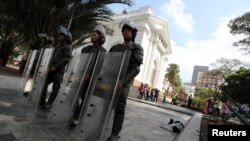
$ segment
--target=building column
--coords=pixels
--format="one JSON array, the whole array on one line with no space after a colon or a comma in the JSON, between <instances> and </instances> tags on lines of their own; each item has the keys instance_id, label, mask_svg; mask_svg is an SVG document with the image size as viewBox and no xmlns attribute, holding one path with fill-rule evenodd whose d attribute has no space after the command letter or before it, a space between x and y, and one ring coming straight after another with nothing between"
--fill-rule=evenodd
<instances>
[{"instance_id":1,"label":"building column","mask_svg":"<svg viewBox=\"0 0 250 141\"><path fill-rule=\"evenodd\" d=\"M163 69L158 68L156 76L156 80L157 84L155 84L156 87L160 89L162 89L163 85L164 78L165 74L165 70ZM165 55L163 54L161 54L160 63L159 61L159 66L164 66L164 61Z\"/></svg>"},{"instance_id":2,"label":"building column","mask_svg":"<svg viewBox=\"0 0 250 141\"><path fill-rule=\"evenodd\" d=\"M146 72L144 78L145 83L151 84L150 80L153 67L152 67L154 64L154 57L153 59L155 51L155 46L156 46L154 42L155 41L153 41L150 52L149 51L149 56L146 57L148 57L148 61L147 64L148 64L146 68Z\"/></svg>"},{"instance_id":3,"label":"building column","mask_svg":"<svg viewBox=\"0 0 250 141\"><path fill-rule=\"evenodd\" d=\"M144 62L144 66L143 71L144 69L142 76L143 79L141 80L145 83L147 79L147 75L149 70L148 71L149 65L149 63L152 55L153 43L154 45L153 40L154 39L150 38L150 42L148 46L148 50L146 54L145 53L146 57L146 58Z\"/></svg>"}]
</instances>

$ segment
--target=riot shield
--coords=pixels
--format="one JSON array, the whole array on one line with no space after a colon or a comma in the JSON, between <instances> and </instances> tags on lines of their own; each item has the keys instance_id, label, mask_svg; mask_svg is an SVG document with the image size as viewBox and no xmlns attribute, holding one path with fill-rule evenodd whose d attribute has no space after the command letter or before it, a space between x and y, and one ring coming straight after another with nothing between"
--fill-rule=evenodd
<instances>
[{"instance_id":1,"label":"riot shield","mask_svg":"<svg viewBox=\"0 0 250 141\"><path fill-rule=\"evenodd\" d=\"M123 82L129 61L131 52L127 51L125 52L111 52L106 56L102 66L100 74L95 76L90 82L87 96L85 98L84 105L81 111L80 120L81 118L79 125L77 126L75 134L77 139L83 141L100 141L105 140L110 135L107 135L108 131L111 127L108 126L110 121L111 114L115 107L118 101L119 97L119 91L121 90ZM94 72L99 70L99 68L95 66Z\"/></svg>"},{"instance_id":2,"label":"riot shield","mask_svg":"<svg viewBox=\"0 0 250 141\"><path fill-rule=\"evenodd\" d=\"M35 59L38 52L37 50L32 50L30 53L25 66L22 76L20 88L21 92L22 95L25 91L25 87L27 83L30 76L31 69L33 68Z\"/></svg>"},{"instance_id":3,"label":"riot shield","mask_svg":"<svg viewBox=\"0 0 250 141\"><path fill-rule=\"evenodd\" d=\"M56 123L58 123L64 127L68 127L72 120L72 118L75 112L79 100L85 92L84 93L84 88L88 86L92 73L94 66L97 62L102 61L105 56L105 52L99 52L98 54L96 53L91 53L76 54L73 59L69 67L65 78L65 82L60 90L57 98L54 105L53 106L49 118Z\"/></svg>"},{"instance_id":4,"label":"riot shield","mask_svg":"<svg viewBox=\"0 0 250 141\"><path fill-rule=\"evenodd\" d=\"M45 88L45 84L47 79L47 72L50 61L53 54L53 48L42 48L41 51L36 68L34 75L34 81L32 89L28 96L28 101L35 109L39 105L41 94L44 88Z\"/></svg>"}]
</instances>

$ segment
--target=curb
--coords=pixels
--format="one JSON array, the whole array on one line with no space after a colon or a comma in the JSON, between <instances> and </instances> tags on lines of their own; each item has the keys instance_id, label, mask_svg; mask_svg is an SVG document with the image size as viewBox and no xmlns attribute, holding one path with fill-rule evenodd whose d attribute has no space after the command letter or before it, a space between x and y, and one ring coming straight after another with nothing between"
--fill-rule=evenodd
<instances>
[{"instance_id":1,"label":"curb","mask_svg":"<svg viewBox=\"0 0 250 141\"><path fill-rule=\"evenodd\" d=\"M137 99L136 98L128 97L129 100L131 100L143 103L154 106L161 108L167 109L170 110L181 113L186 114L192 116L196 113L198 112L187 109L184 110L184 107L183 110L179 109L175 109L170 107L167 106L169 105L164 105L150 102ZM181 108L183 107L178 107Z\"/></svg>"},{"instance_id":2,"label":"curb","mask_svg":"<svg viewBox=\"0 0 250 141\"><path fill-rule=\"evenodd\" d=\"M186 123L185 127L180 134L176 136L173 140L174 141L199 141L200 137L200 130L202 114L198 113L195 113L190 120Z\"/></svg>"},{"instance_id":3,"label":"curb","mask_svg":"<svg viewBox=\"0 0 250 141\"><path fill-rule=\"evenodd\" d=\"M128 99L139 102L154 106L161 108L162 108L174 111L181 113L183 113L192 116L187 122L185 125L185 126L181 133L180 133L172 140L175 141L199 141L200 135L200 129L202 114L198 112L196 112L188 109L184 110L186 111L179 109L180 110L172 108L167 105L163 105L146 101L135 99L137 98L128 97Z\"/></svg>"}]
</instances>

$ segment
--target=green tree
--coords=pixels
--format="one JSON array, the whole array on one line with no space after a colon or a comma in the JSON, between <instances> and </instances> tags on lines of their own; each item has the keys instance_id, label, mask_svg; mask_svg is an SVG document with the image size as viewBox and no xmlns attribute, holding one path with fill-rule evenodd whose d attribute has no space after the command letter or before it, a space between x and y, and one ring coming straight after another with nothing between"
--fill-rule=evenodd
<instances>
[{"instance_id":1,"label":"green tree","mask_svg":"<svg viewBox=\"0 0 250 141\"><path fill-rule=\"evenodd\" d=\"M179 76L180 69L178 65L173 63L171 64L168 65L170 66L166 69L166 73L164 79L164 84L165 84L169 83L168 87L166 91L166 94L162 96L164 96L163 101L164 103L166 100L166 96L168 95L170 87L174 88L173 89L174 94L178 94L179 90L180 85L181 87L181 83L180 74Z\"/></svg>"},{"instance_id":2,"label":"green tree","mask_svg":"<svg viewBox=\"0 0 250 141\"><path fill-rule=\"evenodd\" d=\"M25 36L26 42L33 42L37 38L37 34L42 33L53 33L53 31L57 26L62 25L66 26L70 23L70 19L72 19L70 31L71 31L73 39L73 46L81 45L85 39L89 36L88 34L98 22L105 21L112 21L111 17L113 14L112 10L106 5L117 3L130 5L131 7L132 1L130 0L98 0L95 2L86 4L81 1L83 0L59 0L61 1L55 0L23 0L19 1L13 0L4 0L5 4L9 11L15 18L20 20L23 24L22 32L24 32Z\"/></svg>"},{"instance_id":3,"label":"green tree","mask_svg":"<svg viewBox=\"0 0 250 141\"><path fill-rule=\"evenodd\" d=\"M173 82L174 92L174 93L178 95L180 91L182 89L181 85L182 87L181 83L181 79L179 74L177 74Z\"/></svg>"},{"instance_id":4,"label":"green tree","mask_svg":"<svg viewBox=\"0 0 250 141\"><path fill-rule=\"evenodd\" d=\"M216 62L212 63L211 66L213 66L215 69L210 72L215 75L218 74L220 74L224 76L227 74L228 74L238 69L243 66L246 66L246 64L245 64L241 61L237 59L231 59L223 58L219 58L221 59L217 59Z\"/></svg>"},{"instance_id":5,"label":"green tree","mask_svg":"<svg viewBox=\"0 0 250 141\"><path fill-rule=\"evenodd\" d=\"M242 103L249 103L250 101L250 69L247 69L242 67L238 70L230 74L225 78L225 82L224 85L221 86L222 91L224 95L229 96L237 102Z\"/></svg>"},{"instance_id":6,"label":"green tree","mask_svg":"<svg viewBox=\"0 0 250 141\"><path fill-rule=\"evenodd\" d=\"M207 99L206 98L214 96L214 91L210 89L206 88L197 88L196 87L194 96L197 96L203 99Z\"/></svg>"},{"instance_id":7,"label":"green tree","mask_svg":"<svg viewBox=\"0 0 250 141\"><path fill-rule=\"evenodd\" d=\"M0 65L5 66L9 57L13 52L13 50L14 48L22 43L22 40L23 34L17 31L21 28L20 23L20 21L19 21L12 16L12 15L7 12L7 9L1 1L0 4L0 43L0 58L4 62Z\"/></svg>"},{"instance_id":8,"label":"green tree","mask_svg":"<svg viewBox=\"0 0 250 141\"><path fill-rule=\"evenodd\" d=\"M17 34L22 32L22 36L17 36L23 38L24 43L33 48L36 48L37 34L42 33L49 33L53 34L56 28L60 25L67 26L71 23L70 30L72 34L73 40L73 47L77 47L86 44L85 39L89 37L89 33L99 22L106 21L112 21L111 17L113 14L112 10L107 5L116 3L121 4L132 5L132 0L97 0L92 3L85 4L80 0L1 0L0 5L4 10L0 10L0 14L7 18L12 18L17 22L13 22L15 29L13 33ZM12 41L7 48L10 50L16 45ZM69 21L72 19L72 22Z\"/></svg>"},{"instance_id":9,"label":"green tree","mask_svg":"<svg viewBox=\"0 0 250 141\"><path fill-rule=\"evenodd\" d=\"M229 26L231 30L229 31L234 35L241 34L245 36L246 37L234 43L234 46L241 46L241 49L245 50L247 54L248 52L249 54L250 48L249 50L250 40L250 12L249 12L245 13L245 14L241 16L231 20L228 25Z\"/></svg>"},{"instance_id":10,"label":"green tree","mask_svg":"<svg viewBox=\"0 0 250 141\"><path fill-rule=\"evenodd\" d=\"M194 107L199 109L202 110L204 106L206 101L209 97L213 97L215 96L215 92L214 91L207 88L197 88L196 87L194 96L193 101L193 103Z\"/></svg>"}]
</instances>

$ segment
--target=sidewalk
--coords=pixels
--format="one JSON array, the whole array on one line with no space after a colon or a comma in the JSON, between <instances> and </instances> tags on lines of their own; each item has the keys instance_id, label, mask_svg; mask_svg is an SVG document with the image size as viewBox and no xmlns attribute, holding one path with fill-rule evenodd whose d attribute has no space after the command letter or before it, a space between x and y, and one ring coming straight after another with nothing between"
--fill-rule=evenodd
<instances>
[{"instance_id":1,"label":"sidewalk","mask_svg":"<svg viewBox=\"0 0 250 141\"><path fill-rule=\"evenodd\" d=\"M129 97L128 98L128 99L143 103L144 103L155 106L166 109L178 112L189 115L193 116L195 113L199 113L196 111L185 108L174 105L167 103L161 103L159 102L157 103L149 101L141 100L135 98Z\"/></svg>"},{"instance_id":2,"label":"sidewalk","mask_svg":"<svg viewBox=\"0 0 250 141\"><path fill-rule=\"evenodd\" d=\"M20 90L21 84L21 77L19 76L12 76L4 75L0 74L0 89L4 89L17 90L17 91Z\"/></svg>"},{"instance_id":3,"label":"sidewalk","mask_svg":"<svg viewBox=\"0 0 250 141\"><path fill-rule=\"evenodd\" d=\"M55 125L48 120L47 119L48 112L44 111L44 112L40 111L35 114L32 108L28 106L26 102L26 98L23 96L18 94L17 90L4 89L0 89L0 127L1 125L0 132L0 141L56 141L70 141L74 139L70 134L62 130L58 130Z\"/></svg>"},{"instance_id":4,"label":"sidewalk","mask_svg":"<svg viewBox=\"0 0 250 141\"><path fill-rule=\"evenodd\" d=\"M200 130L202 114L196 111L188 109L182 107L178 107L178 106L166 103L156 103L148 101L136 99L136 98L129 97L128 99L139 102L155 106L169 110L175 111L178 112L189 115L193 116L192 117L185 125L185 127L182 131L182 132L178 134L174 140L175 141L199 141L200 135Z\"/></svg>"},{"instance_id":5,"label":"sidewalk","mask_svg":"<svg viewBox=\"0 0 250 141\"><path fill-rule=\"evenodd\" d=\"M173 140L175 141L199 141L200 139L200 130L202 114L198 113L195 113L193 116L185 126L184 130Z\"/></svg>"},{"instance_id":6,"label":"sidewalk","mask_svg":"<svg viewBox=\"0 0 250 141\"><path fill-rule=\"evenodd\" d=\"M35 117L31 114L33 109L26 104L26 98L20 94L20 88L19 90L21 78L20 77L0 75L0 127L1 125L0 132L0 141L46 141L50 140L55 141L71 141L75 140L70 133L66 132L62 130L58 130L55 126L46 119L47 112L39 112L39 116ZM194 141L199 140L199 137L197 135L197 128L199 128L200 118L196 116L197 111L195 111L181 107L180 107L166 103L156 103L137 99L129 97L129 99L135 101L158 107L188 115L193 116L185 126L184 130L179 134L175 141L181 141L185 136L189 137Z\"/></svg>"},{"instance_id":7,"label":"sidewalk","mask_svg":"<svg viewBox=\"0 0 250 141\"><path fill-rule=\"evenodd\" d=\"M34 117L31 113L34 112L31 107L27 106L25 96L19 95L17 90L0 89L0 127L1 125L0 132L0 141L51 141L71 141L75 140L70 133L62 130L58 130L54 124L47 120L46 116L49 112L40 112L38 116ZM183 138L189 137L193 141L198 141L199 137L197 132L197 128L199 128L200 120L193 116L188 122L185 126L184 130L180 133L179 133L177 137L174 141L184 141ZM152 102L137 100L138 99L128 98L131 100L151 105L170 110L178 111L182 113L191 115L194 111L180 107L168 104L152 103ZM194 129L196 131L191 131Z\"/></svg>"}]
</instances>

